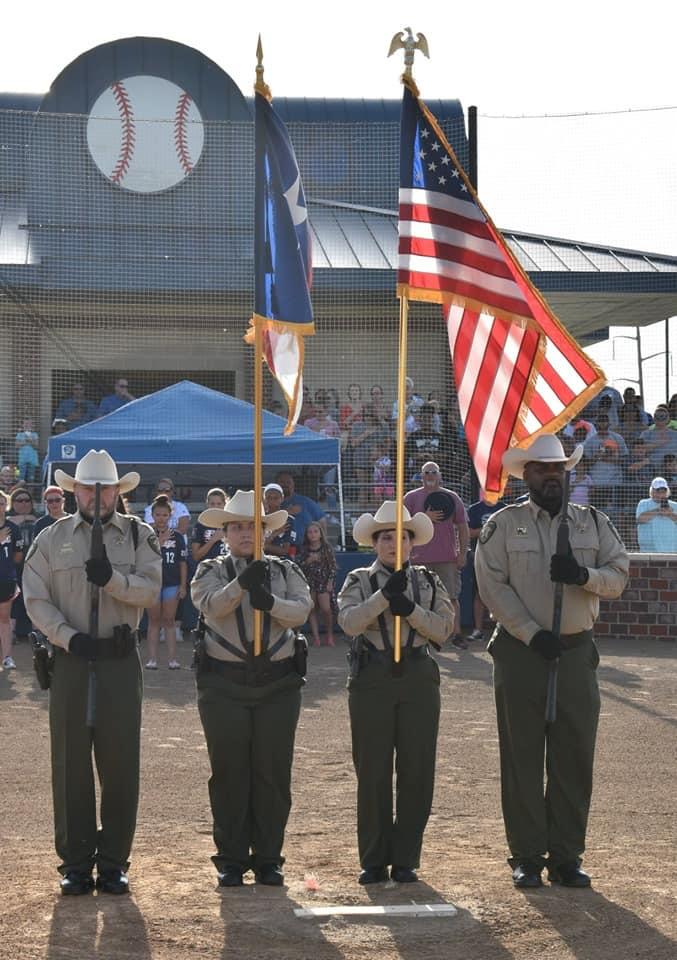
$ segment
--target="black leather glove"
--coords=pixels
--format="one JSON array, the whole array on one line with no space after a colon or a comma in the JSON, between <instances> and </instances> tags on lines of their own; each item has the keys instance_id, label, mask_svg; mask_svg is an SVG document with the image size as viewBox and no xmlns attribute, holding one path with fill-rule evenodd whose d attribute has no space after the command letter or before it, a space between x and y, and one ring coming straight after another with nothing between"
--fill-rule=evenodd
<instances>
[{"instance_id":1,"label":"black leather glove","mask_svg":"<svg viewBox=\"0 0 677 960\"><path fill-rule=\"evenodd\" d=\"M105 546L103 546L103 557L95 559L88 559L85 564L87 580L92 583L100 587L104 587L108 583L112 576L113 572L112 566L108 558Z\"/></svg>"},{"instance_id":2,"label":"black leather glove","mask_svg":"<svg viewBox=\"0 0 677 960\"><path fill-rule=\"evenodd\" d=\"M88 660L92 660L96 659L97 649L97 645L96 640L86 633L78 632L71 637L69 644L69 652Z\"/></svg>"},{"instance_id":3,"label":"black leather glove","mask_svg":"<svg viewBox=\"0 0 677 960\"><path fill-rule=\"evenodd\" d=\"M256 586L262 586L264 582L266 574L267 566L266 562L262 560L255 560L249 564L237 578L240 587L244 590L250 590Z\"/></svg>"},{"instance_id":4,"label":"black leather glove","mask_svg":"<svg viewBox=\"0 0 677 960\"><path fill-rule=\"evenodd\" d=\"M390 599L389 602L390 609L393 615L408 617L415 608L415 602L403 594L397 594Z\"/></svg>"},{"instance_id":5,"label":"black leather glove","mask_svg":"<svg viewBox=\"0 0 677 960\"><path fill-rule=\"evenodd\" d=\"M263 611L268 612L272 609L275 597L266 589L260 585L250 588L250 602L253 608Z\"/></svg>"},{"instance_id":6,"label":"black leather glove","mask_svg":"<svg viewBox=\"0 0 677 960\"><path fill-rule=\"evenodd\" d=\"M570 550L569 554L564 556L556 554L552 555L550 566L550 577L553 582L560 582L566 584L583 586L589 580L589 574L587 568L580 565Z\"/></svg>"},{"instance_id":7,"label":"black leather glove","mask_svg":"<svg viewBox=\"0 0 677 960\"><path fill-rule=\"evenodd\" d=\"M553 660L559 657L564 648L559 638L550 631L546 630L540 630L532 637L530 646L546 660Z\"/></svg>"},{"instance_id":8,"label":"black leather glove","mask_svg":"<svg viewBox=\"0 0 677 960\"><path fill-rule=\"evenodd\" d=\"M381 589L384 596L390 601L394 596L403 594L407 585L407 570L403 568L391 574L389 578Z\"/></svg>"}]
</instances>

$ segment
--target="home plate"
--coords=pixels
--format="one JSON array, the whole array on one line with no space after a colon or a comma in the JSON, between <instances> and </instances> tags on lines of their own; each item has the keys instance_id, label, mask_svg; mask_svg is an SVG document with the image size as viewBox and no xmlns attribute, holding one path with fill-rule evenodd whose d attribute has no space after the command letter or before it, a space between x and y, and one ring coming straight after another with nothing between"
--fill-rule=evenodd
<instances>
[{"instance_id":1,"label":"home plate","mask_svg":"<svg viewBox=\"0 0 677 960\"><path fill-rule=\"evenodd\" d=\"M443 917L456 915L457 910L453 905L444 903L436 903L432 904L378 905L350 906L331 906L300 908L294 909L295 915L300 918L314 918L335 916L358 917L391 916L424 917Z\"/></svg>"}]
</instances>

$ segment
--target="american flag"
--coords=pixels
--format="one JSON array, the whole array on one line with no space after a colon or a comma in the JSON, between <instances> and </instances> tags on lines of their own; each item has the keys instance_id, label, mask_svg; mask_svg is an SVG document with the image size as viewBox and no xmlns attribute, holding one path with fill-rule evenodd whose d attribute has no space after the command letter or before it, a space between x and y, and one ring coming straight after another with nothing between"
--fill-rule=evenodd
<instances>
[{"instance_id":1,"label":"american flag","mask_svg":"<svg viewBox=\"0 0 677 960\"><path fill-rule=\"evenodd\" d=\"M481 204L434 117L420 100L414 83L405 80L401 122L398 296L441 303L446 321L455 381L466 437L480 485L489 501L496 500L502 491L501 456L512 445L526 446L537 434L556 431L572 418L604 387L604 374L562 326L520 266Z\"/></svg>"},{"instance_id":2,"label":"american flag","mask_svg":"<svg viewBox=\"0 0 677 960\"><path fill-rule=\"evenodd\" d=\"M266 96L257 90L255 98L256 151L255 272L255 316L251 322L263 322L264 356L272 375L277 379L288 405L288 419L285 434L293 432L301 409L303 390L304 337L314 333L310 288L312 275L310 230L304 193L297 161L286 129ZM250 344L254 339L254 330L250 327L245 338Z\"/></svg>"}]
</instances>

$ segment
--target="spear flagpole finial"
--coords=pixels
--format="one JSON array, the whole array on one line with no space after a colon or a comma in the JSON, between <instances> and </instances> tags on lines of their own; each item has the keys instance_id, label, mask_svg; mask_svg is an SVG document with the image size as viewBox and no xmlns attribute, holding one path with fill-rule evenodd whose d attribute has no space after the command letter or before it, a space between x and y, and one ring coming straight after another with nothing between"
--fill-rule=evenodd
<instances>
[{"instance_id":1,"label":"spear flagpole finial","mask_svg":"<svg viewBox=\"0 0 677 960\"><path fill-rule=\"evenodd\" d=\"M393 36L388 53L388 58L399 49L404 49L404 58L405 68L402 78L404 80L413 80L412 71L414 59L415 51L419 49L425 57L429 58L429 50L427 40L424 34L418 33L415 38L410 26L404 28L404 32L398 32Z\"/></svg>"},{"instance_id":2,"label":"spear flagpole finial","mask_svg":"<svg viewBox=\"0 0 677 960\"><path fill-rule=\"evenodd\" d=\"M263 95L267 101L272 101L272 94L270 89L264 80L263 53L261 38L259 33L256 52L257 58L255 92Z\"/></svg>"}]
</instances>

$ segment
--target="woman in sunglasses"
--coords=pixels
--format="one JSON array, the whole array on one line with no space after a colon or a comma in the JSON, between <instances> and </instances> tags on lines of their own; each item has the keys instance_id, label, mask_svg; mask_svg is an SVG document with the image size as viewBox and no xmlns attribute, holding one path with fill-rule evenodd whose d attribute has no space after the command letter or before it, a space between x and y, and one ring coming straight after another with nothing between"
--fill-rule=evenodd
<instances>
[{"instance_id":1,"label":"woman in sunglasses","mask_svg":"<svg viewBox=\"0 0 677 960\"><path fill-rule=\"evenodd\" d=\"M65 498L63 490L59 486L53 485L46 488L43 494L43 503L45 507L45 512L43 516L39 518L35 524L34 531L34 539L41 530L59 520L69 515L64 509Z\"/></svg>"}]
</instances>

